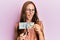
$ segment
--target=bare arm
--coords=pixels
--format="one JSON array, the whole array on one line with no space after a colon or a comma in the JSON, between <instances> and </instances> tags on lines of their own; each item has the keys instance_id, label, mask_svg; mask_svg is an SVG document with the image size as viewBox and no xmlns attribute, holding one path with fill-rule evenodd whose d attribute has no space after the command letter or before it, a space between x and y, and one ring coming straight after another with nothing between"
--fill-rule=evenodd
<instances>
[{"instance_id":1,"label":"bare arm","mask_svg":"<svg viewBox=\"0 0 60 40\"><path fill-rule=\"evenodd\" d=\"M38 34L39 34L39 39L41 40L45 40L44 36L43 25L41 21L41 26L40 24L41 29Z\"/></svg>"},{"instance_id":2,"label":"bare arm","mask_svg":"<svg viewBox=\"0 0 60 40\"><path fill-rule=\"evenodd\" d=\"M40 40L45 40L44 35L43 28L43 24L41 22L37 22L39 23L35 24L33 28L34 28L38 35L39 39Z\"/></svg>"}]
</instances>

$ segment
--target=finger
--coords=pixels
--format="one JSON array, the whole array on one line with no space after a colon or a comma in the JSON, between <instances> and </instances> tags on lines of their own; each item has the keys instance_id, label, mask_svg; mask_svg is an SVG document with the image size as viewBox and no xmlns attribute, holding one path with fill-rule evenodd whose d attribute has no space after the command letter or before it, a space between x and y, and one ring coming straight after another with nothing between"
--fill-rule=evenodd
<instances>
[{"instance_id":1,"label":"finger","mask_svg":"<svg viewBox=\"0 0 60 40\"><path fill-rule=\"evenodd\" d=\"M39 26L35 25L33 27L35 31L38 31L38 27Z\"/></svg>"},{"instance_id":2,"label":"finger","mask_svg":"<svg viewBox=\"0 0 60 40\"><path fill-rule=\"evenodd\" d=\"M34 24L32 28L35 28L35 26Z\"/></svg>"},{"instance_id":3,"label":"finger","mask_svg":"<svg viewBox=\"0 0 60 40\"><path fill-rule=\"evenodd\" d=\"M26 36L27 35L22 35L24 36L20 36L20 40L24 40Z\"/></svg>"},{"instance_id":4,"label":"finger","mask_svg":"<svg viewBox=\"0 0 60 40\"><path fill-rule=\"evenodd\" d=\"M23 33L19 35L21 36L21 37L25 34Z\"/></svg>"}]
</instances>

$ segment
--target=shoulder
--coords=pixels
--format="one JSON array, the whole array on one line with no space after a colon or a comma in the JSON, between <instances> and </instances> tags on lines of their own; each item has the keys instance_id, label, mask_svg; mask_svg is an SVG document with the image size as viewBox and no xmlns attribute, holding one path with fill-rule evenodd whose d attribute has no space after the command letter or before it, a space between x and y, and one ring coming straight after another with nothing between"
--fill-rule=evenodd
<instances>
[{"instance_id":1,"label":"shoulder","mask_svg":"<svg viewBox=\"0 0 60 40\"><path fill-rule=\"evenodd\" d=\"M19 23L16 23L15 26L16 31L19 25Z\"/></svg>"},{"instance_id":2,"label":"shoulder","mask_svg":"<svg viewBox=\"0 0 60 40\"><path fill-rule=\"evenodd\" d=\"M40 19L38 22L37 20L37 24L41 26L43 25L42 21Z\"/></svg>"}]
</instances>

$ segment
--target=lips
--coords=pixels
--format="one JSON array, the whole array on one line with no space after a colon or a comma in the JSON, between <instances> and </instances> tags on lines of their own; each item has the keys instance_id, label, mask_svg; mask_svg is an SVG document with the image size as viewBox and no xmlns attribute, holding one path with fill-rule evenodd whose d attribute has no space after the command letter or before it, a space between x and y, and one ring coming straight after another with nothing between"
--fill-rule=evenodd
<instances>
[{"instance_id":1,"label":"lips","mask_svg":"<svg viewBox=\"0 0 60 40\"><path fill-rule=\"evenodd\" d=\"M32 15L27 15L30 17L28 18L32 17Z\"/></svg>"}]
</instances>

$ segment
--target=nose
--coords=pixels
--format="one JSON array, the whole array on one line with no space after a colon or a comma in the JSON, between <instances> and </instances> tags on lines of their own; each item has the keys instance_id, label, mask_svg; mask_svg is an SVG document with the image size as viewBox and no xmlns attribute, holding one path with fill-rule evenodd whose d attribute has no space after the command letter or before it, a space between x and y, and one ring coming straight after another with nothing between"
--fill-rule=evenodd
<instances>
[{"instance_id":1,"label":"nose","mask_svg":"<svg viewBox=\"0 0 60 40\"><path fill-rule=\"evenodd\" d=\"M32 14L32 11L30 11L30 14Z\"/></svg>"},{"instance_id":2,"label":"nose","mask_svg":"<svg viewBox=\"0 0 60 40\"><path fill-rule=\"evenodd\" d=\"M30 14L34 13L32 12L34 11L30 10Z\"/></svg>"}]
</instances>

